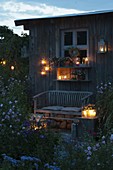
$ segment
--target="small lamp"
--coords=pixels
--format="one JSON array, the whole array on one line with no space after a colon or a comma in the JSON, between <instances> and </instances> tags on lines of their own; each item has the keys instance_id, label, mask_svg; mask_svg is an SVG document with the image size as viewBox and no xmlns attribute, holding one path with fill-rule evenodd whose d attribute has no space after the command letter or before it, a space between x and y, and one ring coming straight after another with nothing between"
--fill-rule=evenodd
<instances>
[{"instance_id":1,"label":"small lamp","mask_svg":"<svg viewBox=\"0 0 113 170\"><path fill-rule=\"evenodd\" d=\"M91 118L95 118L96 116L96 110L94 105L93 104L89 104L87 107L86 105L82 111L82 117Z\"/></svg>"},{"instance_id":2,"label":"small lamp","mask_svg":"<svg viewBox=\"0 0 113 170\"><path fill-rule=\"evenodd\" d=\"M107 46L104 40L105 39L100 39L100 41L98 43L98 53L103 53L107 52Z\"/></svg>"},{"instance_id":3,"label":"small lamp","mask_svg":"<svg viewBox=\"0 0 113 170\"><path fill-rule=\"evenodd\" d=\"M96 110L94 109L86 109L88 110L83 110L82 113L82 117L91 118L97 117L96 116Z\"/></svg>"}]
</instances>

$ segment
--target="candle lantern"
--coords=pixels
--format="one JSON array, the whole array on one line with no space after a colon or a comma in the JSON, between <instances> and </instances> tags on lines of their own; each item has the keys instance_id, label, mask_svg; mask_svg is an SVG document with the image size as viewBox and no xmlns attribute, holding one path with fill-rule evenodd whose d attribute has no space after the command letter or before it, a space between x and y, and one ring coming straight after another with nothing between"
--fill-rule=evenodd
<instances>
[{"instance_id":1,"label":"candle lantern","mask_svg":"<svg viewBox=\"0 0 113 170\"><path fill-rule=\"evenodd\" d=\"M103 53L107 52L107 46L104 40L103 39L100 39L99 43L98 41L98 53Z\"/></svg>"},{"instance_id":2,"label":"candle lantern","mask_svg":"<svg viewBox=\"0 0 113 170\"><path fill-rule=\"evenodd\" d=\"M97 117L96 116L96 108L95 110L94 105L88 105L87 107L86 105L82 111L82 117L91 118Z\"/></svg>"}]
</instances>

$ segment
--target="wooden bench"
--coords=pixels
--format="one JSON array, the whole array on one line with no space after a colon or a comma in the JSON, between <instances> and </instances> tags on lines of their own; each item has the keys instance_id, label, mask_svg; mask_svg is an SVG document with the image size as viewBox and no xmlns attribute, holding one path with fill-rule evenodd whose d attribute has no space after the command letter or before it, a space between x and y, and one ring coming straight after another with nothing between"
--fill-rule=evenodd
<instances>
[{"instance_id":1,"label":"wooden bench","mask_svg":"<svg viewBox=\"0 0 113 170\"><path fill-rule=\"evenodd\" d=\"M51 114L48 116L53 117L54 114L54 118L57 114L64 115L65 114L72 115L81 116L81 112L79 111L75 111L71 109L76 108L80 108L90 103L90 97L91 97L93 93L92 92L82 91L69 91L53 90L49 90L51 91L46 91L36 95L33 97L34 101L34 113L40 113ZM57 106L56 107L56 110L51 108L49 108L53 106ZM58 108L62 107L61 108L63 107L63 109L57 109ZM66 107L68 107L68 111L67 112ZM70 107L70 111L69 109Z\"/></svg>"}]
</instances>

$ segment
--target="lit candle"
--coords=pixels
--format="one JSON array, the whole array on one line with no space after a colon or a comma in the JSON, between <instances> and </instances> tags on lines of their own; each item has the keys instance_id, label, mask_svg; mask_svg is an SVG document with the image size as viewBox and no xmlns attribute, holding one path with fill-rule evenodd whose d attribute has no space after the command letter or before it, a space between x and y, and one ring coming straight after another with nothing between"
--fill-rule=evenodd
<instances>
[{"instance_id":1,"label":"lit candle","mask_svg":"<svg viewBox=\"0 0 113 170\"><path fill-rule=\"evenodd\" d=\"M41 62L44 66L46 64L46 60L44 59L43 58Z\"/></svg>"},{"instance_id":2,"label":"lit candle","mask_svg":"<svg viewBox=\"0 0 113 170\"><path fill-rule=\"evenodd\" d=\"M104 48L102 47L100 47L100 51L103 52L104 52Z\"/></svg>"},{"instance_id":3,"label":"lit candle","mask_svg":"<svg viewBox=\"0 0 113 170\"><path fill-rule=\"evenodd\" d=\"M47 71L49 71L49 66L46 66L45 69Z\"/></svg>"},{"instance_id":4,"label":"lit candle","mask_svg":"<svg viewBox=\"0 0 113 170\"><path fill-rule=\"evenodd\" d=\"M85 64L88 64L88 58L86 56L85 60Z\"/></svg>"},{"instance_id":5,"label":"lit candle","mask_svg":"<svg viewBox=\"0 0 113 170\"><path fill-rule=\"evenodd\" d=\"M64 75L64 79L67 79L67 77L68 76Z\"/></svg>"},{"instance_id":6,"label":"lit candle","mask_svg":"<svg viewBox=\"0 0 113 170\"><path fill-rule=\"evenodd\" d=\"M58 79L61 80L62 78L62 76L58 76Z\"/></svg>"},{"instance_id":7,"label":"lit candle","mask_svg":"<svg viewBox=\"0 0 113 170\"><path fill-rule=\"evenodd\" d=\"M81 63L78 61L76 61L76 65L79 65Z\"/></svg>"},{"instance_id":8,"label":"lit candle","mask_svg":"<svg viewBox=\"0 0 113 170\"><path fill-rule=\"evenodd\" d=\"M83 110L82 112L82 116L85 117L87 117L87 110Z\"/></svg>"},{"instance_id":9,"label":"lit candle","mask_svg":"<svg viewBox=\"0 0 113 170\"><path fill-rule=\"evenodd\" d=\"M88 117L95 117L96 115L96 110L94 109L90 109L92 110L88 110Z\"/></svg>"}]
</instances>

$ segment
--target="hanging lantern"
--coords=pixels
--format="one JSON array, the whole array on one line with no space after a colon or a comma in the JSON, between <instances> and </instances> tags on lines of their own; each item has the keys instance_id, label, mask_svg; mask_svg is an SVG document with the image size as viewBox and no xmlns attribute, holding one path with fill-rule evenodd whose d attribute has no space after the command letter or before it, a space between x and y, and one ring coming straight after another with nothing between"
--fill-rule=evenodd
<instances>
[{"instance_id":1,"label":"hanging lantern","mask_svg":"<svg viewBox=\"0 0 113 170\"><path fill-rule=\"evenodd\" d=\"M99 43L98 41L98 53L103 53L107 52L107 46L104 40L103 39L100 39Z\"/></svg>"}]
</instances>

